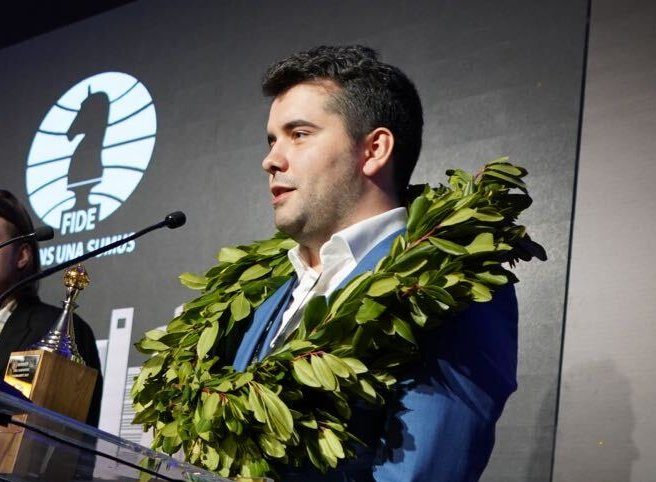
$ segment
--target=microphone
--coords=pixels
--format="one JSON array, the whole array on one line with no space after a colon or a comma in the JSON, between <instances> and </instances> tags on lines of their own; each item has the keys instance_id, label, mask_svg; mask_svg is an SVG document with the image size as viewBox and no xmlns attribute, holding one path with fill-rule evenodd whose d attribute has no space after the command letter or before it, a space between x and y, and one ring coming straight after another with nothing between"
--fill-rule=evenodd
<instances>
[{"instance_id":1,"label":"microphone","mask_svg":"<svg viewBox=\"0 0 656 482\"><path fill-rule=\"evenodd\" d=\"M32 275L15 284L0 295L0 306L12 294L21 288L31 283L46 277L54 273L65 269L75 264L77 264L136 239L152 231L166 226L170 229L175 229L186 224L186 217L184 213L179 210L168 215L161 221L153 225L143 229L123 239L121 239L80 256Z\"/></svg>"},{"instance_id":2,"label":"microphone","mask_svg":"<svg viewBox=\"0 0 656 482\"><path fill-rule=\"evenodd\" d=\"M0 248L5 246L19 241L28 239L33 238L37 241L44 241L52 239L54 236L54 231L52 227L48 226L42 226L34 230L32 233L19 236L16 237L1 243L0 244Z\"/></svg>"},{"instance_id":3,"label":"microphone","mask_svg":"<svg viewBox=\"0 0 656 482\"><path fill-rule=\"evenodd\" d=\"M171 213L165 217L164 222L169 229L175 229L182 226L186 223L186 215L180 211L175 212Z\"/></svg>"}]
</instances>

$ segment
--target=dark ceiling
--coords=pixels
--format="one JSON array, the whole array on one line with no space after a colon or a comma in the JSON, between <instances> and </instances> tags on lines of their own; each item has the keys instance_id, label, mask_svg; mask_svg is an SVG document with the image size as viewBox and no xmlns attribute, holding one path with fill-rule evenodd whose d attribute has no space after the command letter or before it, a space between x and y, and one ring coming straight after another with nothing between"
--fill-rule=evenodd
<instances>
[{"instance_id":1,"label":"dark ceiling","mask_svg":"<svg viewBox=\"0 0 656 482\"><path fill-rule=\"evenodd\" d=\"M0 48L9 46L67 25L104 12L111 9L130 3L135 0L63 0L55 1L49 0L43 1L26 0L22 1L8 2L3 9L3 13L0 17Z\"/></svg>"}]
</instances>

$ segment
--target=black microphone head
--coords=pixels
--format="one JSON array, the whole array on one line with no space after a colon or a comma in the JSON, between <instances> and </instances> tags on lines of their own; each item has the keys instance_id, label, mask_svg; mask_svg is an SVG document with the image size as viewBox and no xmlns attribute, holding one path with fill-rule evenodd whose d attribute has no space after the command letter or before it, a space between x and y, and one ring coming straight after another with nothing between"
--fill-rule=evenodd
<instances>
[{"instance_id":1,"label":"black microphone head","mask_svg":"<svg viewBox=\"0 0 656 482\"><path fill-rule=\"evenodd\" d=\"M54 229L50 226L42 226L35 229L34 234L36 241L44 241L52 239L54 236Z\"/></svg>"},{"instance_id":2,"label":"black microphone head","mask_svg":"<svg viewBox=\"0 0 656 482\"><path fill-rule=\"evenodd\" d=\"M180 211L176 211L166 216L164 222L168 228L173 229L180 227L186 223L186 215Z\"/></svg>"}]
</instances>

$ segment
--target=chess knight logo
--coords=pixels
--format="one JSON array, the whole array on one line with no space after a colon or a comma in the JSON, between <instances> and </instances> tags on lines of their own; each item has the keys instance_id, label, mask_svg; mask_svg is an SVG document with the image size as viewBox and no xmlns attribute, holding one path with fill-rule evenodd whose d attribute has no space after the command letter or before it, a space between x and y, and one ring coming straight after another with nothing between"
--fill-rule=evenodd
<instances>
[{"instance_id":1,"label":"chess knight logo","mask_svg":"<svg viewBox=\"0 0 656 482\"><path fill-rule=\"evenodd\" d=\"M32 143L27 160L26 187L31 206L42 221L66 234L92 230L98 222L107 218L123 204L136 188L149 164L155 143L157 122L153 101L145 86L131 75L118 72L105 72L85 79L70 88L50 109L41 123Z\"/></svg>"}]
</instances>

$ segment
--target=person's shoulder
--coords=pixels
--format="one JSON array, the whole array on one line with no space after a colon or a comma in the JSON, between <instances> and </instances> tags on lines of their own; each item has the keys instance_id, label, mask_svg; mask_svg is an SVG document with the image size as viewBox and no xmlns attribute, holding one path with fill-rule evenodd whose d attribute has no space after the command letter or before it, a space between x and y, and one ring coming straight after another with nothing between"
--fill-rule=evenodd
<instances>
[{"instance_id":1,"label":"person's shoulder","mask_svg":"<svg viewBox=\"0 0 656 482\"><path fill-rule=\"evenodd\" d=\"M38 297L30 297L20 301L18 306L22 309L30 312L30 318L39 321L45 320L52 324L54 324L63 311L63 307L58 307L47 303L43 301ZM75 312L74 317L74 321L76 328L81 327L84 331L92 332L91 326Z\"/></svg>"},{"instance_id":2,"label":"person's shoulder","mask_svg":"<svg viewBox=\"0 0 656 482\"><path fill-rule=\"evenodd\" d=\"M62 309L45 303L38 297L26 297L19 300L16 310L16 313L30 318L32 322L36 321L39 322L43 320L50 320L54 323L56 321L56 317L61 313Z\"/></svg>"}]
</instances>

